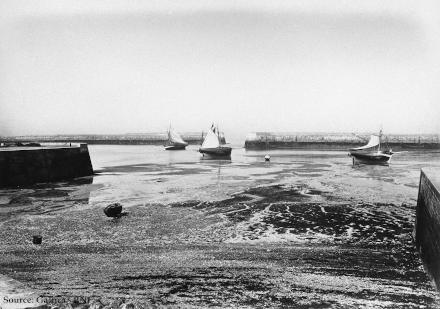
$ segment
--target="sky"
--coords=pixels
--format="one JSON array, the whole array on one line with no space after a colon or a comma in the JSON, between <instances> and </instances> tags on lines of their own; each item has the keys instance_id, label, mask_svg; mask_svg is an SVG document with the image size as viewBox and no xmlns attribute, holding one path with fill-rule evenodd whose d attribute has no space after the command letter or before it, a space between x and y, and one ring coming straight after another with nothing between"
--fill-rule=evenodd
<instances>
[{"instance_id":1,"label":"sky","mask_svg":"<svg viewBox=\"0 0 440 309\"><path fill-rule=\"evenodd\" d=\"M180 132L195 132L208 129L212 122L217 122L226 135L240 135L256 131L311 132L375 132L381 128L388 133L440 133L440 4L435 0L408 1L404 0L349 0L295 1L227 0L145 1L123 0L57 0L49 1L1 0L0 5L0 135L57 134L109 134L165 131L170 124Z\"/></svg>"}]
</instances>

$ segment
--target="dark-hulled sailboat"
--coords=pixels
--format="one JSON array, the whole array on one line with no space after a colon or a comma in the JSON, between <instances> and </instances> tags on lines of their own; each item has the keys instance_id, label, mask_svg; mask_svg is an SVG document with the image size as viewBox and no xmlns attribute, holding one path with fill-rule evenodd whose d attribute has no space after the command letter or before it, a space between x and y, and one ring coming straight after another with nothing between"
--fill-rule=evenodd
<instances>
[{"instance_id":1,"label":"dark-hulled sailboat","mask_svg":"<svg viewBox=\"0 0 440 309\"><path fill-rule=\"evenodd\" d=\"M357 162L367 164L388 164L392 157L393 153L391 149L384 151L381 150L381 141L382 131L380 131L379 135L371 135L370 139L366 145L360 147L349 149L349 155L353 157L353 163Z\"/></svg>"},{"instance_id":2,"label":"dark-hulled sailboat","mask_svg":"<svg viewBox=\"0 0 440 309\"><path fill-rule=\"evenodd\" d=\"M213 124L209 130L205 138L204 139L199 151L204 156L216 158L230 158L232 149L226 142L224 136L220 132L217 126Z\"/></svg>"},{"instance_id":3,"label":"dark-hulled sailboat","mask_svg":"<svg viewBox=\"0 0 440 309\"><path fill-rule=\"evenodd\" d=\"M167 133L168 135L168 139L165 145L165 150L185 150L185 149L188 144L188 143L184 141L180 135L176 132L170 127Z\"/></svg>"}]
</instances>

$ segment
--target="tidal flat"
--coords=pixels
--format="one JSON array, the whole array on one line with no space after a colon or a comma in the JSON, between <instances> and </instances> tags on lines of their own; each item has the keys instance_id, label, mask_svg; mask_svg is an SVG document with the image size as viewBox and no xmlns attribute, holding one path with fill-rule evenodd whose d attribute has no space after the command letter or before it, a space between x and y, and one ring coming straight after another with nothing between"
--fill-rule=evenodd
<instances>
[{"instance_id":1,"label":"tidal flat","mask_svg":"<svg viewBox=\"0 0 440 309\"><path fill-rule=\"evenodd\" d=\"M167 152L156 146L112 146L90 145L90 152L96 175L71 181L0 190L0 286L11 295L29 295L45 297L87 297L101 302L109 308L116 301L135 304L140 307L261 307L337 308L344 307L404 308L439 307L440 300L419 259L412 237L420 169L424 167L440 167L440 152L408 152L394 156L390 166L353 166L346 152L328 151L249 151L234 149L231 161L202 160L193 145L185 151ZM117 219L105 217L103 207L114 202L121 203L128 215ZM32 235L43 236L42 245L32 245ZM265 153L271 154L271 162L264 162Z\"/></svg>"}]
</instances>

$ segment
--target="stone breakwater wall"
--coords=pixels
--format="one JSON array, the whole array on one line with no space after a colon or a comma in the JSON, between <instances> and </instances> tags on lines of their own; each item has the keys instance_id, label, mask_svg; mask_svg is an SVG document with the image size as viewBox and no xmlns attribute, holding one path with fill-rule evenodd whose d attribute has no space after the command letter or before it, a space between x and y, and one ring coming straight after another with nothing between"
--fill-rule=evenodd
<instances>
[{"instance_id":1,"label":"stone breakwater wall","mask_svg":"<svg viewBox=\"0 0 440 309\"><path fill-rule=\"evenodd\" d=\"M421 171L418 198L416 212L415 237L416 245L424 264L425 268L434 281L439 291L440 291L440 192L440 171Z\"/></svg>"},{"instance_id":2,"label":"stone breakwater wall","mask_svg":"<svg viewBox=\"0 0 440 309\"><path fill-rule=\"evenodd\" d=\"M334 150L346 150L350 148L365 145L369 138L370 134L366 133L358 135L359 137L349 133L281 133L258 132L248 134L246 138L245 145L245 149L311 149ZM383 136L382 142L394 150L440 149L440 137L438 134L410 135L403 135L392 134Z\"/></svg>"},{"instance_id":3,"label":"stone breakwater wall","mask_svg":"<svg viewBox=\"0 0 440 309\"><path fill-rule=\"evenodd\" d=\"M162 133L131 134L103 135L105 134L95 135L49 135L45 136L41 135L31 136L22 136L0 137L0 141L5 143L18 142L26 143L31 142L41 142L45 143L47 142L64 143L69 142L93 144L99 144L106 145L104 144L129 145L164 145L168 138L167 133ZM185 133L181 135L184 140L190 144L202 144L202 131L198 133ZM206 136L206 131L203 135Z\"/></svg>"},{"instance_id":4,"label":"stone breakwater wall","mask_svg":"<svg viewBox=\"0 0 440 309\"><path fill-rule=\"evenodd\" d=\"M56 181L91 175L93 174L93 170L89 154L88 148L86 144L75 145L62 147L6 147L0 148L0 187L6 187L28 185L35 183Z\"/></svg>"}]
</instances>

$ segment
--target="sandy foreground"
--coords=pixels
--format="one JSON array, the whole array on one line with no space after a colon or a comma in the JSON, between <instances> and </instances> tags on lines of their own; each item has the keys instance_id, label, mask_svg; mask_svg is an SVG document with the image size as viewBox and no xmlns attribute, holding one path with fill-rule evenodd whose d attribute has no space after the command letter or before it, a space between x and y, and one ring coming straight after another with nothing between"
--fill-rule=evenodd
<instances>
[{"instance_id":1,"label":"sandy foreground","mask_svg":"<svg viewBox=\"0 0 440 309\"><path fill-rule=\"evenodd\" d=\"M69 186L42 187L36 190L13 192L2 200L0 234L0 256L2 308L21 308L46 304L59 307L152 307L280 307L325 308L353 307L412 308L435 307L440 304L439 299L417 256L412 238L414 205L350 202L304 185L266 185L253 187L218 201L203 201L193 200L171 203L142 203L126 208L128 215L115 220L104 216L102 207L88 207L88 196L100 186L80 181ZM35 233L44 236L42 245L32 245L32 237ZM20 299L28 299L29 303L18 303Z\"/></svg>"}]
</instances>

